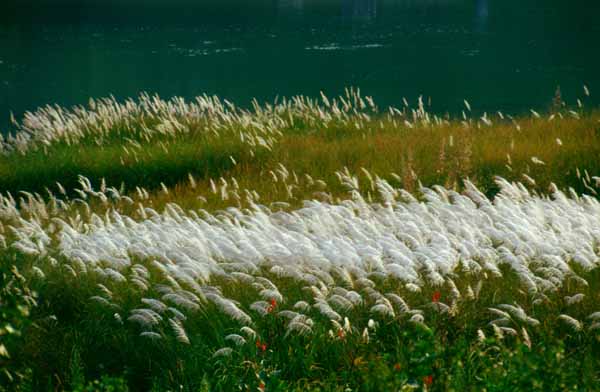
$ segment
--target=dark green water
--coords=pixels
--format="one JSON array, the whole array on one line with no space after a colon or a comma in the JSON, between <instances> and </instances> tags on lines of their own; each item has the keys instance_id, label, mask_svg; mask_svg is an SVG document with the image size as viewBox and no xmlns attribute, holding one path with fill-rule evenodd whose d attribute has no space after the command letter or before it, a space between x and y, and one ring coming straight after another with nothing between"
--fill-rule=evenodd
<instances>
[{"instance_id":1,"label":"dark green water","mask_svg":"<svg viewBox=\"0 0 600 392\"><path fill-rule=\"evenodd\" d=\"M600 104L600 1L530 0L222 0L218 1L192 0L4 0L0 6L0 128L6 128L11 110L18 117L25 111L51 103L70 105L87 103L88 97L113 95L119 98L135 96L144 91L167 97L175 95L189 97L204 93L215 94L246 106L253 97L271 101L278 95L317 95L321 89L329 95L340 94L345 86L357 86L382 105L400 105L403 96L413 103L420 94L432 97L432 110L440 113L459 110L465 97L479 111L499 109L513 113L548 107L557 85L561 86L564 100L572 103L583 94L583 83L588 86L593 95L584 102L589 106Z\"/></svg>"}]
</instances>

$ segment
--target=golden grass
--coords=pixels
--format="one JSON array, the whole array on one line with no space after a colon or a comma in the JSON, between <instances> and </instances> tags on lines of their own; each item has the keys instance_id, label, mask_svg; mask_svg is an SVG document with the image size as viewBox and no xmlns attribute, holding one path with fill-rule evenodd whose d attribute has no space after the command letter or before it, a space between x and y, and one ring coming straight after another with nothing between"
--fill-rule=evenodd
<instances>
[{"instance_id":1,"label":"golden grass","mask_svg":"<svg viewBox=\"0 0 600 392\"><path fill-rule=\"evenodd\" d=\"M346 169L366 185L370 182L369 176L380 176L395 186L414 192L421 186L441 185L459 190L463 180L468 178L490 197L496 193L495 176L527 183L536 191L546 192L551 182L563 189L572 187L579 193L595 194L598 190L592 177L600 173L600 111L580 112L564 111L549 117L528 116L514 119L502 116L457 120L443 119L427 114L423 110L381 113L373 106L369 107L351 90L341 110L327 100L324 106L302 99L280 106L255 107L254 112L228 110L219 102L201 105L205 118L178 101L174 104L158 101L146 114L131 104L132 115L114 115L114 125L89 125L88 114L61 112L62 118L71 116L82 124L83 130L71 129L73 136L55 135L31 148L24 144L23 153L6 151L0 158L0 192L18 194L21 190L46 195L46 189L56 193L59 181L72 197L80 174L90 179L94 187L98 187L103 179L110 185L124 188L126 194L136 200L138 186L149 191L149 204L159 209L169 202L175 202L186 208L222 209L231 206L244 206L248 200L247 190L260 194L259 203L285 202L295 207L308 199L338 200L349 197L348 189L340 183L335 173ZM269 138L268 147L256 146L257 134ZM40 141L46 139L44 132L56 132L50 125L35 134ZM117 103L110 102L108 107L119 113ZM362 187L368 198L370 186ZM126 211L136 206L121 206ZM190 174L194 179L194 187L189 181ZM211 182L219 189L212 191ZM142 100L145 106L154 105Z\"/></svg>"}]
</instances>

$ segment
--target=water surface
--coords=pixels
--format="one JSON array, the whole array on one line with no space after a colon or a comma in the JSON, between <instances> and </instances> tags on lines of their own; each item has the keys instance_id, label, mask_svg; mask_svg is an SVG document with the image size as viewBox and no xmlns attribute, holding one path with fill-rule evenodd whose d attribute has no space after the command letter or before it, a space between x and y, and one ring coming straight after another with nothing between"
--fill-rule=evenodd
<instances>
[{"instance_id":1,"label":"water surface","mask_svg":"<svg viewBox=\"0 0 600 392\"><path fill-rule=\"evenodd\" d=\"M47 104L75 105L87 103L89 97L114 96L120 99L137 95L142 91L157 93L166 98L175 95L189 98L203 93L216 94L245 106L255 97L260 101L272 101L276 96L301 94L317 96L321 90L330 95L340 94L345 86L356 86L382 105L401 105L403 96L413 103L420 94L431 98L432 110L439 113L459 111L466 97L478 111L504 110L514 113L547 108L557 86L561 86L564 100L572 103L583 94L583 83L593 92L585 105L600 104L600 53L597 48L600 36L600 2L579 0L474 0L470 1L452 0L171 0L5 0L0 7L0 128L6 129L10 111L18 118L25 111Z\"/></svg>"}]
</instances>

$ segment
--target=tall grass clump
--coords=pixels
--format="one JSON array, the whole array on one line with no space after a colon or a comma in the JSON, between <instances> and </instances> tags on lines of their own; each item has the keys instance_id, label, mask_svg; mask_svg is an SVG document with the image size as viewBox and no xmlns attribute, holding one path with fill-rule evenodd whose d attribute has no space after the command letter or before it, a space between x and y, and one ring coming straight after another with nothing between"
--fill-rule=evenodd
<instances>
[{"instance_id":1,"label":"tall grass clump","mask_svg":"<svg viewBox=\"0 0 600 392\"><path fill-rule=\"evenodd\" d=\"M335 172L347 167L354 172L364 169L408 190L416 190L419 183L428 186L439 184L448 187L460 187L462 179L468 178L491 197L497 190L492 177L496 175L512 180L525 182L539 190L546 191L551 182L563 189L572 187L579 193L595 193L593 174L597 172L599 114L595 111L561 109L544 118L534 111L529 117L514 118L504 113L474 115L469 104L462 119L451 119L427 113L421 100L415 110L407 106L381 111L370 97L363 98L357 90L348 90L345 96L333 99L322 96L320 100L298 97L246 110L214 97L201 96L189 103L177 98L167 101L145 95L121 104L113 99L91 100L88 107L76 107L70 110L57 107L47 107L26 115L16 132L0 140L0 189L15 194L21 191L36 192L46 197L46 188L56 193L61 187L70 192L78 185L78 175L84 175L97 187L103 180L119 188L122 183L131 197L137 186L160 192L163 184L185 195L189 189L189 174L207 190L212 182L234 178L244 188L250 188L276 202L288 198L300 203L318 190L291 192L272 189L273 177L283 165L290 176L310 183L318 180L336 186ZM333 196L341 196L343 188L332 188Z\"/></svg>"},{"instance_id":2,"label":"tall grass clump","mask_svg":"<svg viewBox=\"0 0 600 392\"><path fill-rule=\"evenodd\" d=\"M426 112L420 99L416 109L405 107L382 110L356 90L336 99L299 97L245 110L214 97L201 97L191 103L142 95L138 101L92 100L87 108L48 107L27 115L15 134L3 138L0 161L0 268L2 272L0 350L1 390L123 391L128 390L242 391L529 390L595 390L600 380L600 203L598 199L598 112L560 107L551 114L511 117L504 113L474 115L467 101L462 119L442 118Z\"/></svg>"}]
</instances>

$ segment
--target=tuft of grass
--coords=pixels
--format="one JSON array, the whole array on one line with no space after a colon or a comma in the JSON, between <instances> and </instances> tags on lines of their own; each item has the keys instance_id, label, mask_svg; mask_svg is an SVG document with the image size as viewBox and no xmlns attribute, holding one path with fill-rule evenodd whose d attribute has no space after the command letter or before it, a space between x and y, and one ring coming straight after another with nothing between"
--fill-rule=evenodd
<instances>
[{"instance_id":1,"label":"tuft of grass","mask_svg":"<svg viewBox=\"0 0 600 392\"><path fill-rule=\"evenodd\" d=\"M551 390L596 390L600 378L600 296L599 239L593 223L598 214L600 111L575 112L559 106L552 115L511 118L502 114L451 120L426 113L422 107L380 111L370 98L350 89L343 98L314 100L302 96L246 111L213 97L199 97L194 103L143 96L137 101L92 100L88 108L45 108L27 115L16 135L0 140L0 316L0 371L12 382L0 385L3 390L137 391L148 390L212 391ZM481 219L479 228L455 220L460 213L463 219ZM293 253L286 246L291 240L299 246Z\"/></svg>"},{"instance_id":2,"label":"tuft of grass","mask_svg":"<svg viewBox=\"0 0 600 392\"><path fill-rule=\"evenodd\" d=\"M221 209L230 203L210 196L210 182L235 179L240 189L255 190L266 204L284 201L296 206L323 190L311 185L318 180L325 181L330 199L347 198L347 190L338 184L336 172L346 168L355 174L365 170L411 192L422 186L440 185L460 191L463 179L468 178L491 198L497 191L493 176L526 183L533 190L546 193L553 182L560 189L572 188L579 194L597 195L597 181L591 177L600 172L600 114L596 111L555 113L549 117L493 118L460 120L442 119L418 110L379 112L375 106L370 107L353 91L347 99L359 102L352 105L340 97L340 109L327 100L320 104L304 98L279 106L255 107L254 112L246 112L216 101L202 111L203 106L181 109L172 102L157 101L155 109L147 97L138 104L131 102L124 106L135 112L128 117L122 114L115 119L95 104L86 111L77 108L73 113L60 108L59 115L47 109L30 115L15 139L4 143L4 154L0 155L0 193L34 192L47 197L47 191L58 193L58 182L72 197L81 175L89 179L96 189L103 181L124 190L129 197L136 196L136 186L148 190L155 206L163 206L162 185L169 187L176 197L169 199L189 208ZM59 133L50 119L65 118L67 130ZM115 102L105 104L118 114L125 110ZM293 180L293 188L282 186L282 180ZM71 123L84 127L85 132L67 127ZM190 187L189 175L194 178L198 186ZM49 123L47 127L34 128L32 124ZM103 115L107 117L101 125L96 124ZM259 137L268 141L263 145L257 142Z\"/></svg>"}]
</instances>

